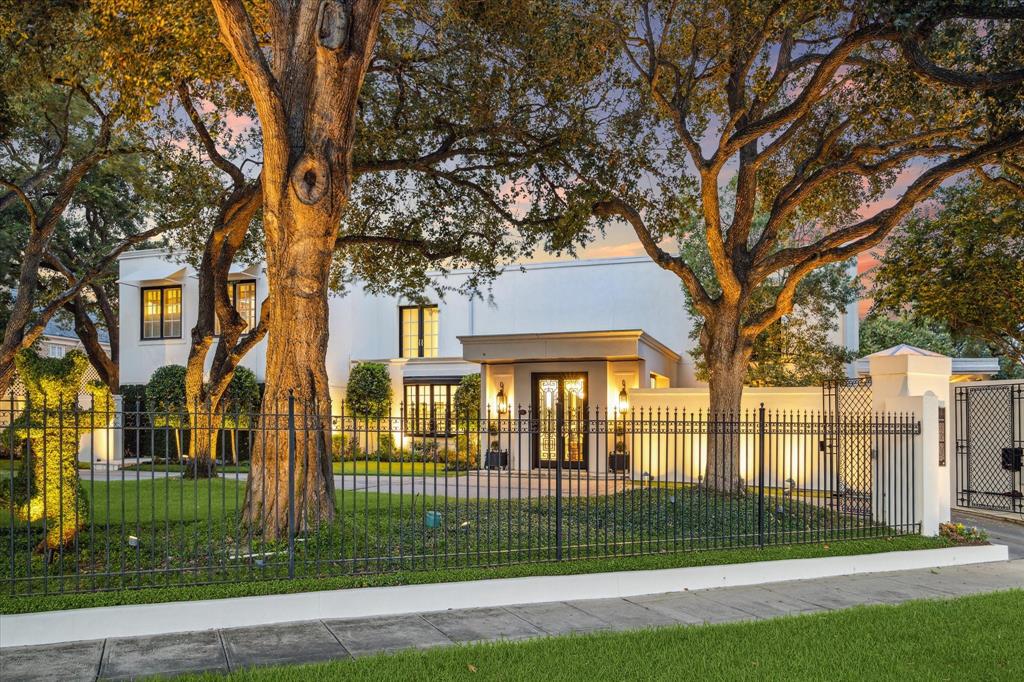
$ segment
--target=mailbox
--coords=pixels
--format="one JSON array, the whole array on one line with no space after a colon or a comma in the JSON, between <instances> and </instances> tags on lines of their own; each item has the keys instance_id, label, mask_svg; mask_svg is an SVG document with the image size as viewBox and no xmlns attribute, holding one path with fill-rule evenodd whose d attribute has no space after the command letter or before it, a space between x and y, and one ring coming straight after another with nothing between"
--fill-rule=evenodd
<instances>
[{"instance_id":1,"label":"mailbox","mask_svg":"<svg viewBox=\"0 0 1024 682\"><path fill-rule=\"evenodd\" d=\"M1022 460L1024 460L1024 448L1018 447L1002 448L1002 467L1004 470L1018 472L1022 470Z\"/></svg>"}]
</instances>

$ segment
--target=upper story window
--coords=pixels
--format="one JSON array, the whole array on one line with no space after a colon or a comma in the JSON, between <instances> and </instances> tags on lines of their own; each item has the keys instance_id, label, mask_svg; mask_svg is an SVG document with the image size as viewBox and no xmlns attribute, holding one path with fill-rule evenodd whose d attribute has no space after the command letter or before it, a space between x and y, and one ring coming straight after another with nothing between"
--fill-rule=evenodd
<instances>
[{"instance_id":1,"label":"upper story window","mask_svg":"<svg viewBox=\"0 0 1024 682\"><path fill-rule=\"evenodd\" d=\"M142 339L157 339L182 338L182 293L180 284L175 286L150 287L141 289L142 299Z\"/></svg>"},{"instance_id":2,"label":"upper story window","mask_svg":"<svg viewBox=\"0 0 1024 682\"><path fill-rule=\"evenodd\" d=\"M230 302L245 323L245 331L251 331L256 325L256 280L238 280L227 283L227 291ZM215 333L220 335L220 325L219 318L215 318Z\"/></svg>"},{"instance_id":3,"label":"upper story window","mask_svg":"<svg viewBox=\"0 0 1024 682\"><path fill-rule=\"evenodd\" d=\"M406 306L400 308L400 357L407 358L423 358L436 357L438 353L438 307L434 305Z\"/></svg>"}]
</instances>

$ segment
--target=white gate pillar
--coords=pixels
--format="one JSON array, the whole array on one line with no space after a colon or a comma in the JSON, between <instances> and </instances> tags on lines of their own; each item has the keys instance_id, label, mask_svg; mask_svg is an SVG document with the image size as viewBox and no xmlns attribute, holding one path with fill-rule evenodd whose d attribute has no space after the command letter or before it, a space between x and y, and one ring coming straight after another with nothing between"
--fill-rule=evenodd
<instances>
[{"instance_id":1,"label":"white gate pillar","mask_svg":"<svg viewBox=\"0 0 1024 682\"><path fill-rule=\"evenodd\" d=\"M952 358L940 355L907 352L893 355L882 354L869 356L869 371L872 378L873 410L877 412L912 412L921 423L921 435L915 438L915 463L914 494L915 517L922 523L922 534L937 535L939 523L948 522L950 517L950 456L941 466L939 459L939 409L947 406L952 368ZM951 418L945 419L945 433L941 434L949 450Z\"/></svg>"}]
</instances>

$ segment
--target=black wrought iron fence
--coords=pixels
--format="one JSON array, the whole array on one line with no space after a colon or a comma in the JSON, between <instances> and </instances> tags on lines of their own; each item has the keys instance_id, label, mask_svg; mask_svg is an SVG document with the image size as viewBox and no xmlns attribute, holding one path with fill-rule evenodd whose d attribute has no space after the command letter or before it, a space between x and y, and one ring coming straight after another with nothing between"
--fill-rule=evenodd
<instances>
[{"instance_id":1,"label":"black wrought iron fence","mask_svg":"<svg viewBox=\"0 0 1024 682\"><path fill-rule=\"evenodd\" d=\"M381 416L350 415L342 405L328 418L291 401L260 415L215 415L200 409L191 412L49 410L45 405L9 415L12 426L3 431L0 531L7 558L0 570L11 596L234 581L470 567L850 539L920 532L913 487L919 424L912 415L865 415L836 419L834 415L761 409L735 416L672 409L616 410L527 407L484 416L450 415L426 419L400 408ZM868 481L859 481L857 504L850 504L839 452L826 446L837 428L871 443Z\"/></svg>"}]
</instances>

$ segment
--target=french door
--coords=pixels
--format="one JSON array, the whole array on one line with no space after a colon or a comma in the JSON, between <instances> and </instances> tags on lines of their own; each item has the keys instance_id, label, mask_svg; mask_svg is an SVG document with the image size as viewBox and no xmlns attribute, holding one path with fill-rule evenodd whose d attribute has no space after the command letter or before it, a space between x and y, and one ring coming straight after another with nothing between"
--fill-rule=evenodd
<instances>
[{"instance_id":1,"label":"french door","mask_svg":"<svg viewBox=\"0 0 1024 682\"><path fill-rule=\"evenodd\" d=\"M536 422L533 438L533 462L535 467L582 469L587 469L587 373L534 373L532 377L534 411Z\"/></svg>"}]
</instances>

